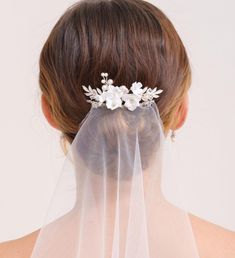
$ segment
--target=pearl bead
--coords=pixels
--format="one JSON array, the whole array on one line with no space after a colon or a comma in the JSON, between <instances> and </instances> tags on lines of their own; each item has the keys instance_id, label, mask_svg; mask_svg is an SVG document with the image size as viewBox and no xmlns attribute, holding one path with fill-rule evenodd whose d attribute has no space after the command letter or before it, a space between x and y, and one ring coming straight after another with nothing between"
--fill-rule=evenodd
<instances>
[{"instance_id":1,"label":"pearl bead","mask_svg":"<svg viewBox=\"0 0 235 258\"><path fill-rule=\"evenodd\" d=\"M113 84L113 81L114 80L110 79L106 82L108 82L108 84Z\"/></svg>"}]
</instances>

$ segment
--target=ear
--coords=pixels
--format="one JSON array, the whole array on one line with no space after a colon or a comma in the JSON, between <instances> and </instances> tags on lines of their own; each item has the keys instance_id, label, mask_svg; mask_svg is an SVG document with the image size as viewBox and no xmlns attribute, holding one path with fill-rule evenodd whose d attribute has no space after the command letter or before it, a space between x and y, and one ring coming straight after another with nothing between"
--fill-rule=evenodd
<instances>
[{"instance_id":1,"label":"ear","mask_svg":"<svg viewBox=\"0 0 235 258\"><path fill-rule=\"evenodd\" d=\"M171 129L176 130L182 127L186 120L187 114L188 114L189 102L189 98L188 93L187 93L184 98L182 103L179 107L177 112L176 113L176 123L174 127L174 128Z\"/></svg>"},{"instance_id":2,"label":"ear","mask_svg":"<svg viewBox=\"0 0 235 258\"><path fill-rule=\"evenodd\" d=\"M48 103L43 93L41 96L41 105L43 113L46 119L50 125L56 129L60 130L59 129L57 125L56 125L55 121L52 116Z\"/></svg>"}]
</instances>

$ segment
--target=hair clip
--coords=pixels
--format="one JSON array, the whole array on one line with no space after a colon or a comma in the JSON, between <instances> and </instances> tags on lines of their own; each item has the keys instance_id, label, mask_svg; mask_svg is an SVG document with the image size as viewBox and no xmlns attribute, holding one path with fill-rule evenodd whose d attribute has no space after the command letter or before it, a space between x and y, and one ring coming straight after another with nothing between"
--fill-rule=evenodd
<instances>
[{"instance_id":1,"label":"hair clip","mask_svg":"<svg viewBox=\"0 0 235 258\"><path fill-rule=\"evenodd\" d=\"M90 97L90 99L86 101L90 103L96 108L105 105L109 109L113 110L120 107L125 107L131 111L135 110L138 107L143 107L150 106L154 102L153 98L158 98L160 93L164 90L159 89L158 91L156 87L152 89L148 87L141 88L143 87L142 82L136 82L132 83L130 90L124 85L118 86L113 86L113 80L108 78L108 73L101 72L101 76L104 78L101 80L102 86L102 90L99 88L93 89L90 85L87 87L83 85L82 86L85 92L85 95Z\"/></svg>"}]
</instances>

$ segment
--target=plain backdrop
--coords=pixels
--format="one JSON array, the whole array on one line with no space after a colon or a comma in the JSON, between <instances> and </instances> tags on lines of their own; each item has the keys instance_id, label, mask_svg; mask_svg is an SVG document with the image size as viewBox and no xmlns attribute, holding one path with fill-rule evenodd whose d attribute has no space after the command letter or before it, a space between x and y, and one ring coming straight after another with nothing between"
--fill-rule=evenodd
<instances>
[{"instance_id":1,"label":"plain backdrop","mask_svg":"<svg viewBox=\"0 0 235 258\"><path fill-rule=\"evenodd\" d=\"M172 169L165 175L164 184L166 194L172 202L186 209L193 214L224 227L235 231L235 149L235 79L234 75L235 67L235 18L234 13L235 5L233 0L217 1L160 0L152 2L165 12L173 23L185 45L190 59L193 75L193 81L190 91L190 107L188 117L184 126L176 132L176 140L175 144L169 143L172 148L174 165L177 170ZM59 143L59 132L48 125L42 114L40 103L40 93L38 85L38 61L41 48L53 26L65 10L76 1L56 0L18 0L1 1L0 16L0 113L1 124L0 171L0 241L18 238L35 230L41 226L44 217L64 160L64 156Z\"/></svg>"}]
</instances>

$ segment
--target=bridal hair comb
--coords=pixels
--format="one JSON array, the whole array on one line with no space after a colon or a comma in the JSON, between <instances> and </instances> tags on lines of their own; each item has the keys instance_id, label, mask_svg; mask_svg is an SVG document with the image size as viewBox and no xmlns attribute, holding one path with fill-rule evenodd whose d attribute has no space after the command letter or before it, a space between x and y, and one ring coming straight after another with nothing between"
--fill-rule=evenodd
<instances>
[{"instance_id":1,"label":"bridal hair comb","mask_svg":"<svg viewBox=\"0 0 235 258\"><path fill-rule=\"evenodd\" d=\"M90 98L87 102L91 103L93 107L97 108L97 107L105 105L109 109L113 110L119 107L123 108L124 107L128 108L131 111L135 110L138 106L141 107L146 107L151 105L155 101L152 99L160 97L157 95L164 91L156 87L152 89L148 87L142 88L142 82L136 82L132 83L130 90L124 85L118 86L113 86L113 80L108 78L108 73L101 72L101 76L104 78L101 80L102 86L102 90L99 88L94 89L89 85L88 87L81 85L85 92L85 95ZM131 91L133 93L128 93Z\"/></svg>"}]
</instances>

